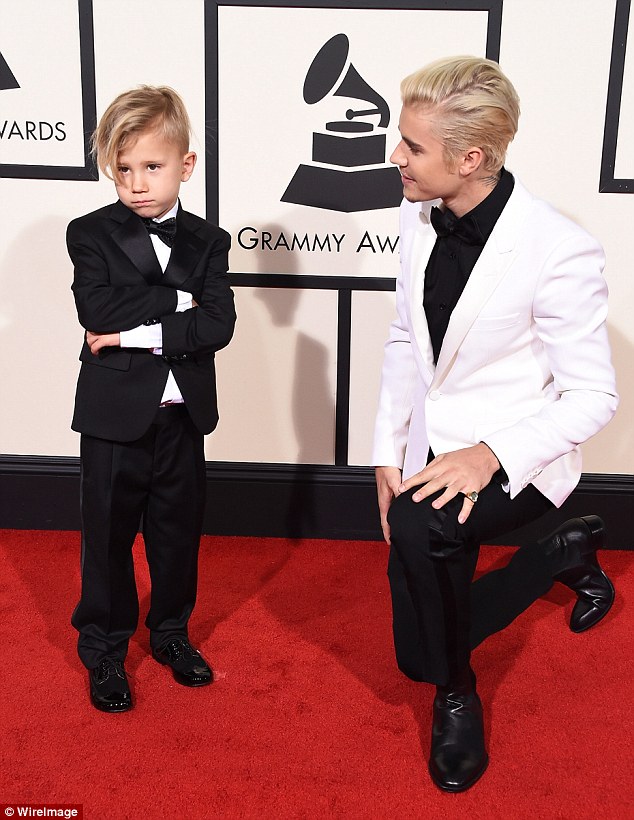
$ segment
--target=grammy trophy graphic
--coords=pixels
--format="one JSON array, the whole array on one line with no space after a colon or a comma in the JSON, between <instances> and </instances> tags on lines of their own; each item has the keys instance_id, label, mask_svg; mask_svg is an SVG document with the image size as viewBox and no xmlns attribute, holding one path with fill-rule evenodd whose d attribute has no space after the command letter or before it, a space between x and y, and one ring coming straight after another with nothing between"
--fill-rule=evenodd
<instances>
[{"instance_id":1,"label":"grammy trophy graphic","mask_svg":"<svg viewBox=\"0 0 634 820\"><path fill-rule=\"evenodd\" d=\"M348 60L349 40L345 34L341 33L334 36L324 44L312 61L305 79L303 90L304 101L310 105L318 103L328 95L360 101L368 105L347 109L344 119L325 123L325 133L313 132L312 163L299 165L280 201L343 212L354 212L399 206L402 199L402 185L398 169L386 164L386 129L390 120L389 106L383 97L368 84ZM379 117L376 124L371 121L370 117Z\"/></svg>"}]
</instances>

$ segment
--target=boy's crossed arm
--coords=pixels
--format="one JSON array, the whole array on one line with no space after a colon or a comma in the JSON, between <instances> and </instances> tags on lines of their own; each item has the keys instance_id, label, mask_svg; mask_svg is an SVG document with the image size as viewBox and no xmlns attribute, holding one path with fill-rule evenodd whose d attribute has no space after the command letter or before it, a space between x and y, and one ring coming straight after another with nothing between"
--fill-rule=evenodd
<instances>
[{"instance_id":1,"label":"boy's crossed arm","mask_svg":"<svg viewBox=\"0 0 634 820\"><path fill-rule=\"evenodd\" d=\"M169 313L161 317L162 343L163 354L174 357L199 353L212 353L225 347L232 338L236 319L233 293L230 287L227 274L228 266L228 254L231 242L230 235L223 231L211 241L209 257L206 262L204 276L186 280L181 286L190 288L198 305L196 309Z\"/></svg>"},{"instance_id":2,"label":"boy's crossed arm","mask_svg":"<svg viewBox=\"0 0 634 820\"><path fill-rule=\"evenodd\" d=\"M178 297L175 289L161 285L134 284L130 285L112 285L110 271L97 242L92 239L89 225L77 224L83 220L75 220L68 225L67 236L68 251L74 266L73 290L80 325L95 335L110 335L139 326L149 319L173 312L177 308Z\"/></svg>"},{"instance_id":3,"label":"boy's crossed arm","mask_svg":"<svg viewBox=\"0 0 634 820\"><path fill-rule=\"evenodd\" d=\"M121 336L120 332L112 333L98 333L86 330L86 342L94 355L97 355L100 350L105 347L121 346ZM192 296L191 303L192 308L199 306L196 301Z\"/></svg>"},{"instance_id":4,"label":"boy's crossed arm","mask_svg":"<svg viewBox=\"0 0 634 820\"><path fill-rule=\"evenodd\" d=\"M163 352L173 356L219 350L231 340L235 321L235 312L233 296L226 273L228 266L229 235L223 232L222 236L216 239L203 276L194 277L182 283L181 287L191 287L198 299L190 293L165 285L112 286L104 264L97 251L83 243L73 246L69 238L69 250L75 264L75 277L73 288L80 322L86 330L86 342L94 356L106 347L147 347L151 349L163 348ZM153 342L139 342L122 339L122 331L134 331L138 329L145 331L145 339L154 337Z\"/></svg>"}]
</instances>

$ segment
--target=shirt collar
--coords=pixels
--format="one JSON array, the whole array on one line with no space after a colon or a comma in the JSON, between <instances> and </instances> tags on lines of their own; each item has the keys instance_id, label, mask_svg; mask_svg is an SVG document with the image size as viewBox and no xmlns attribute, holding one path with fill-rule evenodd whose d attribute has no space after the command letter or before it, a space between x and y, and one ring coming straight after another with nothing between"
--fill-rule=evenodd
<instances>
[{"instance_id":1,"label":"shirt collar","mask_svg":"<svg viewBox=\"0 0 634 820\"><path fill-rule=\"evenodd\" d=\"M152 220L159 223L171 218L176 217L178 211L179 205L179 201L178 198L173 207L161 217Z\"/></svg>"},{"instance_id":2,"label":"shirt collar","mask_svg":"<svg viewBox=\"0 0 634 820\"><path fill-rule=\"evenodd\" d=\"M476 226L483 240L482 245L486 243L514 188L514 176L504 168L502 168L500 178L494 189L490 192L484 200L457 221L456 226L463 222L471 222Z\"/></svg>"}]
</instances>

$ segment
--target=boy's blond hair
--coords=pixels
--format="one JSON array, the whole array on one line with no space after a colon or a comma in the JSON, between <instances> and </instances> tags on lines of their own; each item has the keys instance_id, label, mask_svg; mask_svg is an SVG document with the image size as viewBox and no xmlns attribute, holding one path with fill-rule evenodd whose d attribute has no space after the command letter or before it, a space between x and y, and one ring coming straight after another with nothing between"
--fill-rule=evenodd
<instances>
[{"instance_id":1,"label":"boy's blond hair","mask_svg":"<svg viewBox=\"0 0 634 820\"><path fill-rule=\"evenodd\" d=\"M445 156L448 166L452 165L459 155L472 146L480 147L485 155L483 170L493 173L498 173L504 163L507 149L517 130L520 111L519 98L512 84L494 61L476 57L465 56L442 59L434 62L405 78L400 85L403 105L427 107L432 113L431 124L436 137L443 143Z\"/></svg>"},{"instance_id":2,"label":"boy's blond hair","mask_svg":"<svg viewBox=\"0 0 634 820\"><path fill-rule=\"evenodd\" d=\"M171 87L143 85L120 94L108 107L102 116L91 140L92 154L100 169L109 179L115 179L117 175L117 158L121 151L138 137L143 132L156 131L168 141L174 143L183 154L188 153L191 128L189 117L181 97Z\"/></svg>"}]
</instances>

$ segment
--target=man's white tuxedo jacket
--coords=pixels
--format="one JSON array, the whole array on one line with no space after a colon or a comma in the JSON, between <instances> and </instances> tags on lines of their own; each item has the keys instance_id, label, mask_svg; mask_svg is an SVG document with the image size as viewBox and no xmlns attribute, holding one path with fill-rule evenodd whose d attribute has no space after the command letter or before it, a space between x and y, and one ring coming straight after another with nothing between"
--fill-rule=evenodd
<instances>
[{"instance_id":1,"label":"man's white tuxedo jacket","mask_svg":"<svg viewBox=\"0 0 634 820\"><path fill-rule=\"evenodd\" d=\"M478 260L451 317L436 367L423 306L424 272L437 236L429 220L432 206L440 202L403 203L400 212L401 271L397 283L397 314L386 343L372 464L402 468L404 479L424 468L430 446L436 456L484 441L494 452L508 475L511 498L531 483L559 507L577 484L582 470L578 445L597 433L613 416L618 402L606 328L607 289L603 276L604 254L594 238L543 201L532 196L516 179L514 189Z\"/></svg>"}]
</instances>

